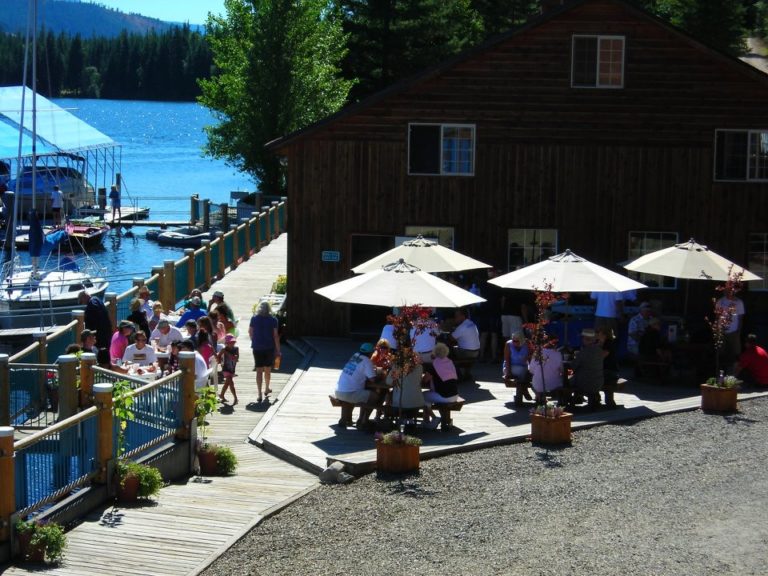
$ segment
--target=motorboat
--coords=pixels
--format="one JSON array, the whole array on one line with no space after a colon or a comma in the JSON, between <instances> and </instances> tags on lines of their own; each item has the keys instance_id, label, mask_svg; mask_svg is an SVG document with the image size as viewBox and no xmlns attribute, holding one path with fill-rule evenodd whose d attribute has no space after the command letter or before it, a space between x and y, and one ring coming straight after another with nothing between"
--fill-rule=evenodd
<instances>
[{"instance_id":1,"label":"motorboat","mask_svg":"<svg viewBox=\"0 0 768 576\"><path fill-rule=\"evenodd\" d=\"M47 244L56 244L61 241L71 252L85 252L100 248L103 244L104 239L111 228L102 222L86 220L68 222L63 228L49 226L43 227L43 236ZM15 239L17 249L24 250L29 250L29 226L17 228ZM67 234L65 238L55 238L56 234L62 230Z\"/></svg>"},{"instance_id":2,"label":"motorboat","mask_svg":"<svg viewBox=\"0 0 768 576\"><path fill-rule=\"evenodd\" d=\"M212 240L216 237L215 232L205 231L201 226L188 226L167 230L148 230L145 238L156 241L161 245L197 248L201 246L203 240Z\"/></svg>"},{"instance_id":3,"label":"motorboat","mask_svg":"<svg viewBox=\"0 0 768 576\"><path fill-rule=\"evenodd\" d=\"M34 206L43 215L51 214L51 200L54 186L59 186L64 200L64 212L73 212L76 207L93 203L94 199L93 189L86 181L81 171L73 166L59 164L64 157L67 162L71 162L73 158L80 162L84 160L80 157L69 154L58 154L45 157L53 163L39 163L35 166L25 166L20 174L6 183L8 190L16 192L20 210L24 213Z\"/></svg>"}]
</instances>

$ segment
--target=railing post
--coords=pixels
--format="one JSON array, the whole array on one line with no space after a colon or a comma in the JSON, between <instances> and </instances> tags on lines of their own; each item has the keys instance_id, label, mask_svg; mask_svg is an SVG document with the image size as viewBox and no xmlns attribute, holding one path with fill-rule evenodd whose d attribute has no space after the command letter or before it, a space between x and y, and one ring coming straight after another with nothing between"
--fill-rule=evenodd
<instances>
[{"instance_id":1,"label":"railing post","mask_svg":"<svg viewBox=\"0 0 768 576\"><path fill-rule=\"evenodd\" d=\"M203 229L207 232L210 228L210 208L211 204L210 200L206 199L203 204Z\"/></svg>"},{"instance_id":2,"label":"railing post","mask_svg":"<svg viewBox=\"0 0 768 576\"><path fill-rule=\"evenodd\" d=\"M185 258L187 259L187 276L186 280L187 288L186 293L189 294L195 287L195 250L191 248L184 249Z\"/></svg>"},{"instance_id":3,"label":"railing post","mask_svg":"<svg viewBox=\"0 0 768 576\"><path fill-rule=\"evenodd\" d=\"M175 311L176 307L175 275L175 260L165 260L163 264L164 271L163 272L163 294L164 292L163 301L165 302L169 302L168 311Z\"/></svg>"},{"instance_id":4,"label":"railing post","mask_svg":"<svg viewBox=\"0 0 768 576\"><path fill-rule=\"evenodd\" d=\"M288 198L284 195L281 199L281 204L283 212L283 231L288 231L288 215L287 204Z\"/></svg>"},{"instance_id":5,"label":"railing post","mask_svg":"<svg viewBox=\"0 0 768 576\"><path fill-rule=\"evenodd\" d=\"M232 237L232 262L230 265L230 270L235 270L238 265L238 261L240 256L239 251L239 231L237 225L232 225L231 229Z\"/></svg>"},{"instance_id":6,"label":"railing post","mask_svg":"<svg viewBox=\"0 0 768 576\"><path fill-rule=\"evenodd\" d=\"M98 473L95 480L97 483L104 484L108 482L108 469L109 463L113 456L113 418L112 414L113 394L113 385L109 383L95 384L93 388L95 404L99 409L97 420L97 435L96 462Z\"/></svg>"},{"instance_id":7,"label":"railing post","mask_svg":"<svg viewBox=\"0 0 768 576\"><path fill-rule=\"evenodd\" d=\"M47 346L46 344L47 338L47 334L43 332L37 332L33 334L33 339L38 343L38 362L41 364L48 364ZM47 376L45 370L38 370L38 401L39 405L44 406L46 401L47 395L46 380Z\"/></svg>"},{"instance_id":8,"label":"railing post","mask_svg":"<svg viewBox=\"0 0 768 576\"><path fill-rule=\"evenodd\" d=\"M270 216L269 212L270 206L265 205L261 207L263 220L262 225L265 226L265 232L264 236L265 240L265 244L269 244L271 240L271 227Z\"/></svg>"},{"instance_id":9,"label":"railing post","mask_svg":"<svg viewBox=\"0 0 768 576\"><path fill-rule=\"evenodd\" d=\"M117 294L115 293L109 292L105 294L105 301L109 316L111 325L113 327L116 329L118 325L117 312Z\"/></svg>"},{"instance_id":10,"label":"railing post","mask_svg":"<svg viewBox=\"0 0 768 576\"><path fill-rule=\"evenodd\" d=\"M219 280L223 278L225 273L225 247L224 232L218 232L217 237L219 241L218 246L219 253L218 264L217 277Z\"/></svg>"},{"instance_id":11,"label":"railing post","mask_svg":"<svg viewBox=\"0 0 768 576\"><path fill-rule=\"evenodd\" d=\"M181 426L176 434L179 439L192 440L191 429L192 422L195 418L195 404L196 400L195 379L195 353L191 351L181 351L179 354L179 367L182 372L181 391L182 402L181 403Z\"/></svg>"},{"instance_id":12,"label":"railing post","mask_svg":"<svg viewBox=\"0 0 768 576\"><path fill-rule=\"evenodd\" d=\"M190 198L190 223L195 224L199 218L199 214L198 205L199 195L193 194Z\"/></svg>"},{"instance_id":13,"label":"railing post","mask_svg":"<svg viewBox=\"0 0 768 576\"><path fill-rule=\"evenodd\" d=\"M9 426L0 426L0 542L6 542L10 540L11 532L11 518L15 511L15 477L14 464L14 428Z\"/></svg>"},{"instance_id":14,"label":"railing post","mask_svg":"<svg viewBox=\"0 0 768 576\"><path fill-rule=\"evenodd\" d=\"M77 390L77 374L76 372L78 359L76 355L72 354L59 356L58 360L59 398L59 419L63 419L73 415L77 412L78 402L79 400Z\"/></svg>"},{"instance_id":15,"label":"railing post","mask_svg":"<svg viewBox=\"0 0 768 576\"><path fill-rule=\"evenodd\" d=\"M9 356L6 354L0 354L0 426L10 426L10 385L9 362Z\"/></svg>"},{"instance_id":16,"label":"railing post","mask_svg":"<svg viewBox=\"0 0 768 576\"><path fill-rule=\"evenodd\" d=\"M94 353L86 352L81 354L80 361L80 388L79 407L84 408L89 407L92 403L92 398L94 382L94 376L93 367L96 363L96 356Z\"/></svg>"},{"instance_id":17,"label":"railing post","mask_svg":"<svg viewBox=\"0 0 768 576\"><path fill-rule=\"evenodd\" d=\"M200 243L204 250L203 254L204 262L204 268L205 284L206 288L210 288L212 281L212 262L210 240L204 240Z\"/></svg>"},{"instance_id":18,"label":"railing post","mask_svg":"<svg viewBox=\"0 0 768 576\"><path fill-rule=\"evenodd\" d=\"M75 328L75 343L81 343L81 338L82 332L84 328L84 310L72 310L72 318L77 321Z\"/></svg>"},{"instance_id":19,"label":"railing post","mask_svg":"<svg viewBox=\"0 0 768 576\"><path fill-rule=\"evenodd\" d=\"M273 219L273 227L272 225L273 239L279 236L281 231L279 223L278 206L278 201L271 201L272 207L270 211Z\"/></svg>"},{"instance_id":20,"label":"railing post","mask_svg":"<svg viewBox=\"0 0 768 576\"><path fill-rule=\"evenodd\" d=\"M164 311L169 309L166 304L164 297L163 291L164 275L162 266L153 266L151 269L151 276L157 276L157 283L155 287L155 290L157 294L157 299L163 306Z\"/></svg>"},{"instance_id":21,"label":"railing post","mask_svg":"<svg viewBox=\"0 0 768 576\"><path fill-rule=\"evenodd\" d=\"M229 219L228 203L223 203L219 205L221 217L221 229L225 231L229 229L230 224Z\"/></svg>"},{"instance_id":22,"label":"railing post","mask_svg":"<svg viewBox=\"0 0 768 576\"><path fill-rule=\"evenodd\" d=\"M254 220L255 240L255 249L258 253L261 249L261 221L259 212L252 212L251 215L253 222Z\"/></svg>"},{"instance_id":23,"label":"railing post","mask_svg":"<svg viewBox=\"0 0 768 576\"><path fill-rule=\"evenodd\" d=\"M241 219L242 226L242 230L244 234L244 243L245 251L243 255L244 262L250 258L251 250L251 244L250 229L249 221L246 217Z\"/></svg>"}]
</instances>

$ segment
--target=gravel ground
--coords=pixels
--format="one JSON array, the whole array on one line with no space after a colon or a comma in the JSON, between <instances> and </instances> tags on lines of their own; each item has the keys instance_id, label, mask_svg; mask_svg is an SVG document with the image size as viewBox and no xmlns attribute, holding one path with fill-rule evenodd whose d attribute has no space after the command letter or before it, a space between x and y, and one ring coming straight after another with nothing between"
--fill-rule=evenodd
<instances>
[{"instance_id":1,"label":"gravel ground","mask_svg":"<svg viewBox=\"0 0 768 576\"><path fill-rule=\"evenodd\" d=\"M572 447L547 451L524 443L423 461L420 474L402 478L377 478L374 473L345 486L323 486L254 529L204 572L204 576L230 576L243 574L338 575L374 574L471 575L731 575L768 575L768 481L767 477L768 397L740 403L741 414L729 417L690 412L576 432Z\"/></svg>"}]
</instances>

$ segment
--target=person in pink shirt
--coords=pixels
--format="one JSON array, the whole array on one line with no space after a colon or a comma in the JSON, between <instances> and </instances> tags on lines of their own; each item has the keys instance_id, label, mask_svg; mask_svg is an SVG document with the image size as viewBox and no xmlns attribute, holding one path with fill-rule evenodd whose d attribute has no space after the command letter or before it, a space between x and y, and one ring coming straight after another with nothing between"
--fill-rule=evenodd
<instances>
[{"instance_id":1,"label":"person in pink shirt","mask_svg":"<svg viewBox=\"0 0 768 576\"><path fill-rule=\"evenodd\" d=\"M746 339L745 344L745 349L740 355L734 370L735 375L742 378L746 383L764 386L768 386L768 352L756 343L757 337L753 334L749 334Z\"/></svg>"},{"instance_id":2,"label":"person in pink shirt","mask_svg":"<svg viewBox=\"0 0 768 576\"><path fill-rule=\"evenodd\" d=\"M126 349L130 343L129 340L134 331L134 324L127 320L122 320L119 324L117 329L112 337L110 345L110 356L113 361L122 361Z\"/></svg>"}]
</instances>

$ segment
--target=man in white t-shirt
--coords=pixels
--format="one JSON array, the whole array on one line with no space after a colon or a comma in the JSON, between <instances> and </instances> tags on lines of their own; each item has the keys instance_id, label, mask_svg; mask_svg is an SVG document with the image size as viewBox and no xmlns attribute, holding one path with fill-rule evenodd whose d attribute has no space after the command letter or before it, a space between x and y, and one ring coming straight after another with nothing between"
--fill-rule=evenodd
<instances>
[{"instance_id":1,"label":"man in white t-shirt","mask_svg":"<svg viewBox=\"0 0 768 576\"><path fill-rule=\"evenodd\" d=\"M355 404L379 405L382 400L378 391L366 389L367 384L374 381L376 377L376 370L370 359L375 347L369 343L364 343L356 353L346 363L339 377L335 391L335 395L338 400ZM361 405L357 426L360 427L367 423L372 409Z\"/></svg>"},{"instance_id":2,"label":"man in white t-shirt","mask_svg":"<svg viewBox=\"0 0 768 576\"><path fill-rule=\"evenodd\" d=\"M731 320L725 330L722 352L727 362L732 362L736 361L741 353L741 330L743 323L742 318L745 313L745 307L743 301L735 295L729 297L725 295L716 302L716 307L725 310L731 309Z\"/></svg>"},{"instance_id":3,"label":"man in white t-shirt","mask_svg":"<svg viewBox=\"0 0 768 576\"><path fill-rule=\"evenodd\" d=\"M470 359L479 357L480 347L480 340L478 328L474 322L468 318L468 314L466 309L461 308L456 310L455 315L456 327L451 335L457 344L456 355L456 359Z\"/></svg>"},{"instance_id":4,"label":"man in white t-shirt","mask_svg":"<svg viewBox=\"0 0 768 576\"><path fill-rule=\"evenodd\" d=\"M168 320L163 319L158 322L157 328L152 331L150 338L154 341L157 341L157 347L164 350L169 347L172 342L184 340L184 338L180 330L174 326L172 326Z\"/></svg>"},{"instance_id":5,"label":"man in white t-shirt","mask_svg":"<svg viewBox=\"0 0 768 576\"><path fill-rule=\"evenodd\" d=\"M592 292L590 298L596 301L595 316L595 329L607 326L612 330L614 334L618 334L619 320L622 318L624 310L624 295L620 292Z\"/></svg>"},{"instance_id":6,"label":"man in white t-shirt","mask_svg":"<svg viewBox=\"0 0 768 576\"><path fill-rule=\"evenodd\" d=\"M154 365L157 360L154 348L147 346L147 340L146 335L140 331L135 335L135 343L128 346L125 351L122 359L124 363L135 363L141 366L147 366Z\"/></svg>"},{"instance_id":7,"label":"man in white t-shirt","mask_svg":"<svg viewBox=\"0 0 768 576\"><path fill-rule=\"evenodd\" d=\"M423 363L431 364L432 360L431 355L436 343L436 337L439 333L439 329L435 321L429 320L424 327L423 331L416 335L416 329L412 328L410 332L410 336L413 343L413 348L416 353L420 354Z\"/></svg>"}]
</instances>

